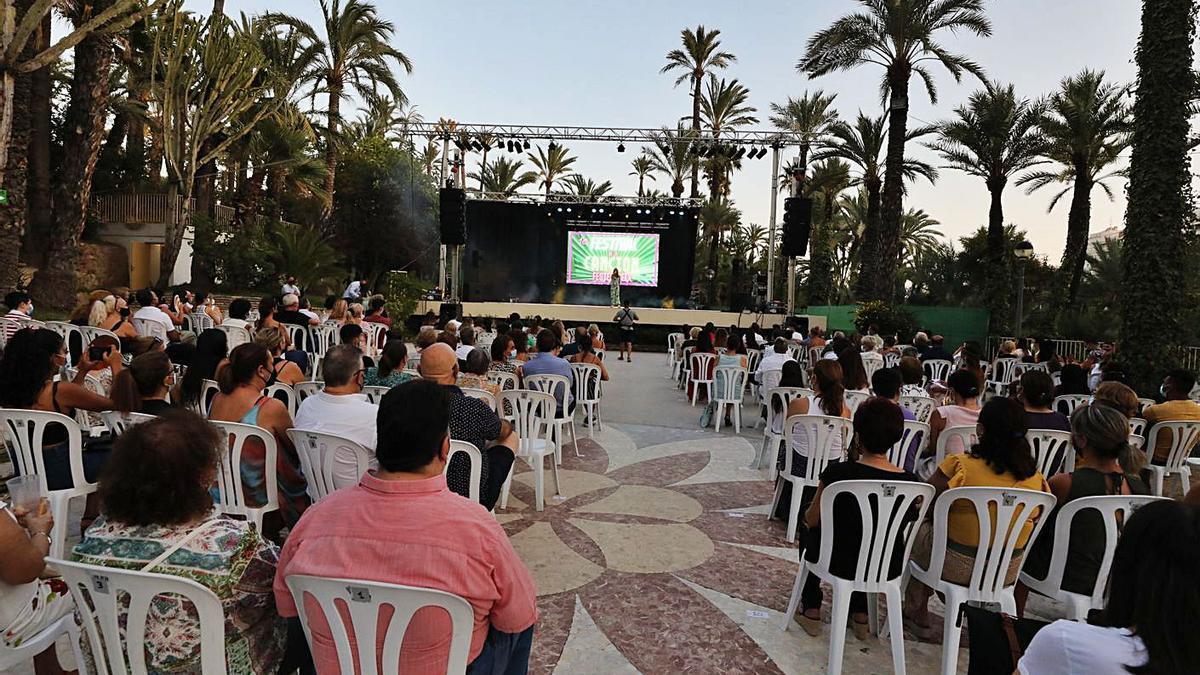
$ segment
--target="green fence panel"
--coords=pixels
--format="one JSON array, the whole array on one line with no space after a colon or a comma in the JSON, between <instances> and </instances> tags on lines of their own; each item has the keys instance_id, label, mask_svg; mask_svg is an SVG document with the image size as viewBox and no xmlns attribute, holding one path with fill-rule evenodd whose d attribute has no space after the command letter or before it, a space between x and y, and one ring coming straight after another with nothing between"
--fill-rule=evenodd
<instances>
[{"instance_id":1,"label":"green fence panel","mask_svg":"<svg viewBox=\"0 0 1200 675\"><path fill-rule=\"evenodd\" d=\"M916 319L919 326L933 334L944 335L947 348L954 349L964 341L976 341L982 346L986 343L990 314L988 310L981 308L958 307L916 306L904 306ZM855 330L854 317L857 309L857 305L837 305L833 306L809 306L805 313L826 317L828 324L828 332L839 330L848 332ZM899 336L903 342L911 340L911 336Z\"/></svg>"}]
</instances>

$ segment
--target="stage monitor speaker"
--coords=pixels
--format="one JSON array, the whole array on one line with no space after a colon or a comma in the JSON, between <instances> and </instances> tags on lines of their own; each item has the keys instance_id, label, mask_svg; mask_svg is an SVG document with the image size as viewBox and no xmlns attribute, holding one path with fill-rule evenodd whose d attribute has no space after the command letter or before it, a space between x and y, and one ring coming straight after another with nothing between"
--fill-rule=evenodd
<instances>
[{"instance_id":1,"label":"stage monitor speaker","mask_svg":"<svg viewBox=\"0 0 1200 675\"><path fill-rule=\"evenodd\" d=\"M461 319L462 311L462 305L453 303L441 303L439 310L439 324L443 326L450 320L457 320Z\"/></svg>"},{"instance_id":2,"label":"stage monitor speaker","mask_svg":"<svg viewBox=\"0 0 1200 675\"><path fill-rule=\"evenodd\" d=\"M810 236L813 202L810 198L798 197L792 197L784 200L783 233L781 251L782 256L791 258L800 257L806 255Z\"/></svg>"},{"instance_id":3,"label":"stage monitor speaker","mask_svg":"<svg viewBox=\"0 0 1200 675\"><path fill-rule=\"evenodd\" d=\"M450 187L442 187L439 194L441 242L446 245L466 245L466 193L462 189Z\"/></svg>"}]
</instances>

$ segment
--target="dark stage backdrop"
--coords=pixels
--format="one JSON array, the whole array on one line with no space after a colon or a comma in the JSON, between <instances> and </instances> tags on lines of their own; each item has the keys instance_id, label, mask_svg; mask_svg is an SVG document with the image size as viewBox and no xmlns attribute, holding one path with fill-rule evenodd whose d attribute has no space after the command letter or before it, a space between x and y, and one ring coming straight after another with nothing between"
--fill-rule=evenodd
<instances>
[{"instance_id":1,"label":"dark stage backdrop","mask_svg":"<svg viewBox=\"0 0 1200 675\"><path fill-rule=\"evenodd\" d=\"M637 222L634 208L605 206L609 218L597 217L590 222L579 220L581 209L590 212L591 206L572 205L559 212L559 205L531 204L470 200L467 205L467 240L463 260L463 299L467 301L507 301L574 304L609 304L609 287L567 284L567 230L607 232L654 232L660 234L659 286L655 287L622 286L622 296L638 306L661 306L667 299L681 308L691 293L697 224L697 210L678 211L674 217L657 214L664 222Z\"/></svg>"}]
</instances>

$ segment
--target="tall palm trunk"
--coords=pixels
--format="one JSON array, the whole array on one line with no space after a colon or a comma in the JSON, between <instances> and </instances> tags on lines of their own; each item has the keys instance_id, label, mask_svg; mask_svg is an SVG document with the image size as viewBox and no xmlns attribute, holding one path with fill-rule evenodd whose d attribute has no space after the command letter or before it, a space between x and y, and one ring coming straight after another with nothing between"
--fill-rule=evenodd
<instances>
[{"instance_id":1,"label":"tall palm trunk","mask_svg":"<svg viewBox=\"0 0 1200 675\"><path fill-rule=\"evenodd\" d=\"M681 178L678 178L673 181L672 186L672 193L673 197L678 198L682 197L685 190L685 186Z\"/></svg>"},{"instance_id":2,"label":"tall palm trunk","mask_svg":"<svg viewBox=\"0 0 1200 675\"><path fill-rule=\"evenodd\" d=\"M1060 273L1067 290L1066 301L1061 307L1068 309L1075 309L1087 251L1087 238L1089 233L1091 205L1090 195L1094 184L1085 161L1077 160L1075 164L1075 176L1072 199L1068 220L1068 231L1063 255L1060 267Z\"/></svg>"},{"instance_id":3,"label":"tall palm trunk","mask_svg":"<svg viewBox=\"0 0 1200 675\"><path fill-rule=\"evenodd\" d=\"M27 162L30 133L30 108L28 104L31 88L31 79L29 75L13 75L5 73L5 77L12 78L9 93L12 97L12 107L10 136L6 162L0 184L8 193L7 204L0 206L0 291L7 292L17 287L20 276L19 256L26 215ZM33 0L20 0L15 6L21 15L30 8ZM26 58L33 55L34 41L30 40L21 55Z\"/></svg>"},{"instance_id":4,"label":"tall palm trunk","mask_svg":"<svg viewBox=\"0 0 1200 675\"><path fill-rule=\"evenodd\" d=\"M31 84L29 104L31 131L28 162L27 219L22 247L22 256L28 264L39 267L44 264L49 241L49 232L53 224L53 213L51 159L51 101L52 91L51 68L45 67L30 74ZM37 52L49 48L52 26L52 14L48 13L44 18L35 39Z\"/></svg>"},{"instance_id":5,"label":"tall palm trunk","mask_svg":"<svg viewBox=\"0 0 1200 675\"><path fill-rule=\"evenodd\" d=\"M64 159L54 205L55 224L48 255L48 265L38 273L31 287L32 294L49 307L69 308L75 301L78 247L86 221L95 167L104 136L111 82L109 74L114 55L112 36L89 34L75 48L74 77L63 132ZM94 15L104 11L113 4L113 0L96 0L93 6Z\"/></svg>"},{"instance_id":6,"label":"tall palm trunk","mask_svg":"<svg viewBox=\"0 0 1200 675\"><path fill-rule=\"evenodd\" d=\"M327 233L332 229L331 218L334 201L336 170L338 159L337 135L340 123L340 103L343 92L343 83L336 79L331 79L329 86L328 117L328 131L325 152L326 174L324 184L324 190L329 196L329 200L324 209L323 228Z\"/></svg>"},{"instance_id":7,"label":"tall palm trunk","mask_svg":"<svg viewBox=\"0 0 1200 675\"><path fill-rule=\"evenodd\" d=\"M889 75L891 91L889 105L889 124L884 179L879 226L875 242L869 242L863 251L875 258L869 261L864 260L864 271L868 271L865 288L869 294L863 299L890 300L895 292L897 267L899 263L901 222L903 215L903 170L905 143L907 132L908 90L910 71L903 66L894 66Z\"/></svg>"},{"instance_id":8,"label":"tall palm trunk","mask_svg":"<svg viewBox=\"0 0 1200 675\"><path fill-rule=\"evenodd\" d=\"M707 290L707 297L710 308L714 308L718 305L717 288L717 273L719 262L719 252L721 237L721 225L718 223L714 223L709 243L709 247L707 259L707 269L712 271L712 276L708 279Z\"/></svg>"},{"instance_id":9,"label":"tall palm trunk","mask_svg":"<svg viewBox=\"0 0 1200 675\"><path fill-rule=\"evenodd\" d=\"M644 195L644 190L645 174L639 174L638 192L638 196L641 197Z\"/></svg>"},{"instance_id":10,"label":"tall palm trunk","mask_svg":"<svg viewBox=\"0 0 1200 675\"><path fill-rule=\"evenodd\" d=\"M858 253L859 271L855 280L854 295L862 300L871 297L873 292L875 270L872 266L878 258L878 242L883 180L876 174L863 177L867 198L867 213L863 231L858 242ZM856 259L851 255L851 260Z\"/></svg>"},{"instance_id":11,"label":"tall palm trunk","mask_svg":"<svg viewBox=\"0 0 1200 675\"><path fill-rule=\"evenodd\" d=\"M701 117L702 77L696 77L692 94L693 100L693 106L692 127L695 139L699 139L701 128ZM695 162L692 167L691 176L691 197L696 198L700 196L699 187L699 162Z\"/></svg>"},{"instance_id":12,"label":"tall palm trunk","mask_svg":"<svg viewBox=\"0 0 1200 675\"><path fill-rule=\"evenodd\" d=\"M830 302L833 268L829 241L832 228L836 195L823 194L822 220L813 226L809 256L808 305L824 305Z\"/></svg>"},{"instance_id":13,"label":"tall palm trunk","mask_svg":"<svg viewBox=\"0 0 1200 675\"><path fill-rule=\"evenodd\" d=\"M1002 202L1002 197L1007 181L1005 175L987 179L987 185L990 195L990 203L986 254L989 270L985 291L986 297L986 305L991 312L990 323L993 334L1010 334L1004 330L1008 326L1010 285L1010 270L1006 262L1004 234L1004 216Z\"/></svg>"}]
</instances>

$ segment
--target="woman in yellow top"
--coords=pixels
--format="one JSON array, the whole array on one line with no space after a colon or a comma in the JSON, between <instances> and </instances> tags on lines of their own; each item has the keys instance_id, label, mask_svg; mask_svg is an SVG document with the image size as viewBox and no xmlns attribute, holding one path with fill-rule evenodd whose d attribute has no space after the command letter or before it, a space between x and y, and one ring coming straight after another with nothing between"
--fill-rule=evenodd
<instances>
[{"instance_id":1,"label":"woman in yellow top","mask_svg":"<svg viewBox=\"0 0 1200 675\"><path fill-rule=\"evenodd\" d=\"M962 487L992 487L1026 489L1049 492L1049 486L1037 467L1030 447L1025 437L1027 429L1023 405L1012 399L999 397L991 400L980 411L977 424L978 442L965 453L947 456L928 481L936 488L935 499L948 489ZM950 507L947 526L947 546L941 579L958 584L969 584L980 537L980 524L973 504L960 500ZM907 589L905 617L910 629L920 635L930 627L927 605L932 590L914 579ZM1006 577L1006 584L1015 584L1027 542L1037 519L1045 515L1035 511L1022 527ZM919 565L927 566L931 557L933 534L931 523L926 521L917 533L912 556Z\"/></svg>"}]
</instances>

